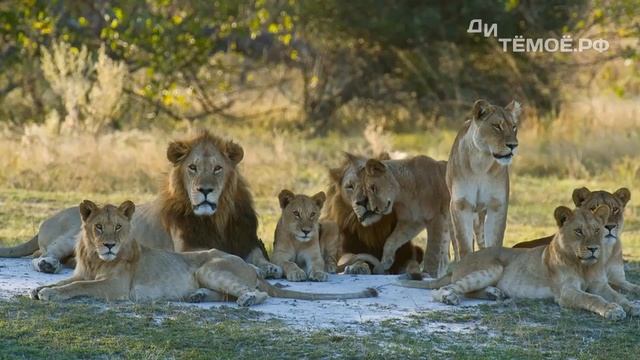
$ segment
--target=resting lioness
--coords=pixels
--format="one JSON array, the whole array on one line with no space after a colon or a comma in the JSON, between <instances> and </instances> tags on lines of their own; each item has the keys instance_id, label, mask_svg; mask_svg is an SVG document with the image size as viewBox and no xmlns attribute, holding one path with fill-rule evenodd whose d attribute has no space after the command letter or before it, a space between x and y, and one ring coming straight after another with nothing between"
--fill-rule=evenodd
<instances>
[{"instance_id":1,"label":"resting lioness","mask_svg":"<svg viewBox=\"0 0 640 360\"><path fill-rule=\"evenodd\" d=\"M457 260L473 252L473 241L475 237L478 247L502 246L506 223L509 194L509 167L518 145L517 132L518 118L521 112L521 105L514 100L504 108L490 104L484 100L479 100L474 103L471 119L467 121L457 135L452 148L447 166L447 183L451 196L451 204L450 208L453 225L454 239L453 243Z\"/></svg>"},{"instance_id":2,"label":"resting lioness","mask_svg":"<svg viewBox=\"0 0 640 360\"><path fill-rule=\"evenodd\" d=\"M126 201L118 207L111 205L100 207L86 199L79 205L83 230L76 247L77 266L72 277L55 284L37 288L31 292L32 298L46 300L63 300L80 296L88 296L111 300L128 300L139 301L160 299L179 301L221 301L233 298L241 307L261 303L269 296L309 300L347 299L377 296L375 289L343 294L327 294L307 293L285 290L272 285L258 276L255 268L243 261L240 257L216 250L179 253L142 246L130 236L131 222L135 207L132 202Z\"/></svg>"},{"instance_id":3,"label":"resting lioness","mask_svg":"<svg viewBox=\"0 0 640 360\"><path fill-rule=\"evenodd\" d=\"M337 268L337 258L339 247L339 232L336 224L329 221L318 222L319 216L326 197L324 192L320 192L310 197L303 195L297 195L285 189L278 195L282 214L276 226L272 259L274 263L282 268L285 276L289 281L302 281L306 280L319 281L327 281L329 272L335 273Z\"/></svg>"},{"instance_id":4,"label":"resting lioness","mask_svg":"<svg viewBox=\"0 0 640 360\"><path fill-rule=\"evenodd\" d=\"M385 242L381 262L382 269L387 270L391 267L396 251L426 229L428 236L423 266L423 271L433 276L442 276L447 268L449 257L450 233L449 192L445 181L446 161L438 161L426 156L417 156L400 160L386 160L368 159L364 170L360 175L363 189L370 211L377 215L385 215L395 212L397 217L397 224ZM375 217L366 217L362 225L367 226Z\"/></svg>"},{"instance_id":5,"label":"resting lioness","mask_svg":"<svg viewBox=\"0 0 640 360\"><path fill-rule=\"evenodd\" d=\"M606 204L612 209L608 220L605 226L606 232L602 258L606 264L607 276L610 284L613 288L637 294L640 294L640 286L627 281L624 269L624 264L622 250L621 234L624 226L624 212L626 204L629 202L631 194L627 188L621 188L615 191L613 194L603 190L597 191L591 191L585 187L574 189L572 196L575 205L584 209L593 209L599 205ZM543 238L519 243L514 246L514 248L530 248L549 244L554 236L548 236Z\"/></svg>"},{"instance_id":6,"label":"resting lioness","mask_svg":"<svg viewBox=\"0 0 640 360\"><path fill-rule=\"evenodd\" d=\"M484 249L463 258L454 268L451 273L439 279L428 281L405 281L401 283L405 286L427 288L441 288L434 292L434 299L452 305L459 304L461 295L480 292L496 299L507 297L522 298L553 298L562 306L585 309L597 313L606 318L616 320L623 319L627 313L632 316L640 316L640 308L630 302L621 294L612 289L608 284L605 267L602 257L605 232L604 226L609 216L610 208L606 205L600 205L594 211L580 208L573 211L563 206L558 207L554 213L559 229L550 245L529 249L518 249L498 247Z\"/></svg>"}]
</instances>

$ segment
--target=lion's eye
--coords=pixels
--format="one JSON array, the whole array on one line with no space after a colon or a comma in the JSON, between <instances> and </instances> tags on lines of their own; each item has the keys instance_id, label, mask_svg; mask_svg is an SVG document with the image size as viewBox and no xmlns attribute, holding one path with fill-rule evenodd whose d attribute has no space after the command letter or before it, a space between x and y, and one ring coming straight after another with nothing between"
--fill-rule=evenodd
<instances>
[{"instance_id":1,"label":"lion's eye","mask_svg":"<svg viewBox=\"0 0 640 360\"><path fill-rule=\"evenodd\" d=\"M216 165L218 166L215 166L213 173L214 171L214 174L218 174L222 172L222 166Z\"/></svg>"},{"instance_id":2,"label":"lion's eye","mask_svg":"<svg viewBox=\"0 0 640 360\"><path fill-rule=\"evenodd\" d=\"M370 191L375 194L377 190L377 187L375 185L371 185L370 187Z\"/></svg>"},{"instance_id":3,"label":"lion's eye","mask_svg":"<svg viewBox=\"0 0 640 360\"><path fill-rule=\"evenodd\" d=\"M614 207L612 211L613 214L616 215L619 213L620 209L616 207Z\"/></svg>"},{"instance_id":4,"label":"lion's eye","mask_svg":"<svg viewBox=\"0 0 640 360\"><path fill-rule=\"evenodd\" d=\"M574 230L576 235L581 236L583 236L583 231L580 229L576 229Z\"/></svg>"},{"instance_id":5,"label":"lion's eye","mask_svg":"<svg viewBox=\"0 0 640 360\"><path fill-rule=\"evenodd\" d=\"M118 223L115 227L115 230L118 231L123 227L119 224Z\"/></svg>"},{"instance_id":6,"label":"lion's eye","mask_svg":"<svg viewBox=\"0 0 640 360\"><path fill-rule=\"evenodd\" d=\"M594 232L595 230L595 234L599 234L600 232L600 228L595 228Z\"/></svg>"},{"instance_id":7,"label":"lion's eye","mask_svg":"<svg viewBox=\"0 0 640 360\"><path fill-rule=\"evenodd\" d=\"M192 164L188 166L189 170L193 171L191 172L196 172L197 170L197 166L194 164Z\"/></svg>"},{"instance_id":8,"label":"lion's eye","mask_svg":"<svg viewBox=\"0 0 640 360\"><path fill-rule=\"evenodd\" d=\"M496 131L501 131L502 129L500 125L498 124L494 124L493 127Z\"/></svg>"},{"instance_id":9,"label":"lion's eye","mask_svg":"<svg viewBox=\"0 0 640 360\"><path fill-rule=\"evenodd\" d=\"M299 211L295 210L297 211L293 211L293 213L296 218L300 218L300 214Z\"/></svg>"},{"instance_id":10,"label":"lion's eye","mask_svg":"<svg viewBox=\"0 0 640 360\"><path fill-rule=\"evenodd\" d=\"M96 224L95 227L96 231L100 233L102 232L103 228L101 224Z\"/></svg>"},{"instance_id":11,"label":"lion's eye","mask_svg":"<svg viewBox=\"0 0 640 360\"><path fill-rule=\"evenodd\" d=\"M310 218L314 218L316 214L317 213L313 212L310 214Z\"/></svg>"},{"instance_id":12,"label":"lion's eye","mask_svg":"<svg viewBox=\"0 0 640 360\"><path fill-rule=\"evenodd\" d=\"M517 126L513 126L513 131L516 132L517 132Z\"/></svg>"},{"instance_id":13,"label":"lion's eye","mask_svg":"<svg viewBox=\"0 0 640 360\"><path fill-rule=\"evenodd\" d=\"M597 206L592 206L590 210L592 211L592 212L596 210Z\"/></svg>"},{"instance_id":14,"label":"lion's eye","mask_svg":"<svg viewBox=\"0 0 640 360\"><path fill-rule=\"evenodd\" d=\"M350 183L346 185L345 188L347 190L352 191L354 188L353 184Z\"/></svg>"}]
</instances>

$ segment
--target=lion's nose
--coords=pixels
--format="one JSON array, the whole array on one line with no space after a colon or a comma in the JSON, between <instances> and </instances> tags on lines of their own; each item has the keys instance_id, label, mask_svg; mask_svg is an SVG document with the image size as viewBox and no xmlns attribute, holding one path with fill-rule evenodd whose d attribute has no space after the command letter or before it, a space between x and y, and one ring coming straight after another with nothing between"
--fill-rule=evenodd
<instances>
[{"instance_id":1,"label":"lion's nose","mask_svg":"<svg viewBox=\"0 0 640 360\"><path fill-rule=\"evenodd\" d=\"M311 231L306 229L303 229L301 230L305 236L309 234Z\"/></svg>"},{"instance_id":2,"label":"lion's nose","mask_svg":"<svg viewBox=\"0 0 640 360\"><path fill-rule=\"evenodd\" d=\"M617 225L615 224L609 224L605 225L605 227L609 232L615 228L616 228Z\"/></svg>"},{"instance_id":3,"label":"lion's nose","mask_svg":"<svg viewBox=\"0 0 640 360\"><path fill-rule=\"evenodd\" d=\"M198 191L202 193L206 197L209 193L213 192L213 189L211 188L203 188L199 187L201 188L197 188Z\"/></svg>"},{"instance_id":4,"label":"lion's nose","mask_svg":"<svg viewBox=\"0 0 640 360\"><path fill-rule=\"evenodd\" d=\"M518 144L516 143L510 143L505 145L512 151L516 148L517 148Z\"/></svg>"},{"instance_id":5,"label":"lion's nose","mask_svg":"<svg viewBox=\"0 0 640 360\"><path fill-rule=\"evenodd\" d=\"M591 251L592 254L596 254L595 253L598 249L598 247L594 246L590 247L587 247L588 250Z\"/></svg>"},{"instance_id":6,"label":"lion's nose","mask_svg":"<svg viewBox=\"0 0 640 360\"><path fill-rule=\"evenodd\" d=\"M107 247L108 250L111 250L115 245L115 243L105 243L103 244L106 248Z\"/></svg>"}]
</instances>

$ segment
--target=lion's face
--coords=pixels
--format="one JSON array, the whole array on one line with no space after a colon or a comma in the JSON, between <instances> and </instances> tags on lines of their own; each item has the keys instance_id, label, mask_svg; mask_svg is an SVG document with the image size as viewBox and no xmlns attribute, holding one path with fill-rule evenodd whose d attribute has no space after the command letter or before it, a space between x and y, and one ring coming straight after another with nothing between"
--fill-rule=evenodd
<instances>
[{"instance_id":1,"label":"lion's face","mask_svg":"<svg viewBox=\"0 0 640 360\"><path fill-rule=\"evenodd\" d=\"M180 141L172 142L167 151L167 157L172 162L179 172L185 192L191 203L193 213L198 216L210 216L216 213L219 199L231 175L235 170L236 165L242 160L244 152L241 146L230 141L228 141L221 145L210 141L203 140L194 144Z\"/></svg>"},{"instance_id":2,"label":"lion's face","mask_svg":"<svg viewBox=\"0 0 640 360\"><path fill-rule=\"evenodd\" d=\"M309 241L318 234L318 221L321 210L326 198L325 192L319 192L311 197L304 195L297 195L288 190L282 190L279 195L279 200L282 211L281 223L289 233L293 234L296 240L303 242Z\"/></svg>"},{"instance_id":3,"label":"lion's face","mask_svg":"<svg viewBox=\"0 0 640 360\"><path fill-rule=\"evenodd\" d=\"M132 217L135 210L135 205L130 201L125 201L118 207L111 205L106 205L103 207L99 207L94 203L88 200L84 200L80 205L80 212L84 231L92 246L99 258L105 261L111 261L117 258L119 252L123 246L129 239L130 223Z\"/></svg>"},{"instance_id":4,"label":"lion's face","mask_svg":"<svg viewBox=\"0 0 640 360\"><path fill-rule=\"evenodd\" d=\"M517 134L518 118L521 112L521 106L517 101L513 101L504 108L490 104L484 100L479 100L474 104L473 111L473 117L471 127L473 141L480 150L491 155L499 164L505 166L510 164L516 152L518 144Z\"/></svg>"},{"instance_id":5,"label":"lion's face","mask_svg":"<svg viewBox=\"0 0 640 360\"><path fill-rule=\"evenodd\" d=\"M341 198L345 204L350 204L354 213L357 217L359 222L365 226L375 223L381 219L382 215L371 211L365 191L362 177L367 159L366 158L346 153L346 162L344 168L331 169L331 175L333 179L339 186Z\"/></svg>"},{"instance_id":6,"label":"lion's face","mask_svg":"<svg viewBox=\"0 0 640 360\"><path fill-rule=\"evenodd\" d=\"M365 170L362 174L362 179L364 191L369 205L370 210L381 217L391 213L397 196L400 191L400 186L391 172L383 162L375 159L369 159L365 166ZM365 226L373 222L367 224L363 223Z\"/></svg>"},{"instance_id":7,"label":"lion's face","mask_svg":"<svg viewBox=\"0 0 640 360\"><path fill-rule=\"evenodd\" d=\"M573 190L573 200L576 206L585 209L594 210L600 205L607 205L611 210L610 214L605 225L605 242L610 245L616 242L623 229L624 221L624 210L626 205L630 199L630 191L626 188L621 188L612 194L606 191L591 191L585 187Z\"/></svg>"},{"instance_id":8,"label":"lion's face","mask_svg":"<svg viewBox=\"0 0 640 360\"><path fill-rule=\"evenodd\" d=\"M575 257L582 265L591 265L596 263L601 256L605 232L604 226L610 214L610 208L606 205L600 205L593 210L588 209L578 208L573 211L566 207L561 206L556 209L554 214L562 236L560 238L560 247L565 253Z\"/></svg>"}]
</instances>

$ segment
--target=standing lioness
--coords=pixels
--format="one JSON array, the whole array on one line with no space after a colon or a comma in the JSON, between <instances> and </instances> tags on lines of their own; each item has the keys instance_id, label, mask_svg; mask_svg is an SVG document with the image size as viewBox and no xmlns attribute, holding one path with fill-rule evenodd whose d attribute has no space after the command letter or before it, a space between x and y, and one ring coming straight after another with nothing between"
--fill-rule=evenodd
<instances>
[{"instance_id":1,"label":"standing lioness","mask_svg":"<svg viewBox=\"0 0 640 360\"><path fill-rule=\"evenodd\" d=\"M234 298L239 306L246 306L261 303L269 296L310 300L346 299L377 296L375 289L343 294L327 294L305 293L280 289L259 278L254 267L244 262L240 257L217 250L179 253L140 246L136 240L130 237L131 221L135 207L131 201L126 201L118 207L107 205L101 208L86 199L79 205L83 230L76 247L77 266L72 277L55 284L34 289L31 294L33 298L47 300L63 300L79 296L87 296L113 300L154 300L159 299L183 301L220 301Z\"/></svg>"},{"instance_id":2,"label":"standing lioness","mask_svg":"<svg viewBox=\"0 0 640 360\"><path fill-rule=\"evenodd\" d=\"M518 118L521 112L521 105L514 100L504 108L490 104L484 100L479 100L474 103L471 119L466 122L454 141L447 166L446 182L450 192L451 200L450 210L453 224L454 240L453 244L457 260L472 252L474 236L479 247L502 246L506 223L509 194L509 167L518 145L517 132Z\"/></svg>"},{"instance_id":3,"label":"standing lioness","mask_svg":"<svg viewBox=\"0 0 640 360\"><path fill-rule=\"evenodd\" d=\"M603 258L603 243L605 235L605 226L611 210L607 205L601 205L593 210L579 208L573 211L563 206L558 207L553 214L560 229L549 245L528 249L517 249L498 247L483 249L464 258L455 267L451 273L437 280L425 281L406 281L402 284L410 287L439 288L434 294L435 300L454 305L459 304L461 295L482 293L487 297L497 299L506 297L539 299L552 298L562 306L585 309L596 313L608 319L618 320L624 318L627 313L632 316L640 316L640 308L630 302L621 294L612 289L607 281L606 266Z\"/></svg>"}]
</instances>

